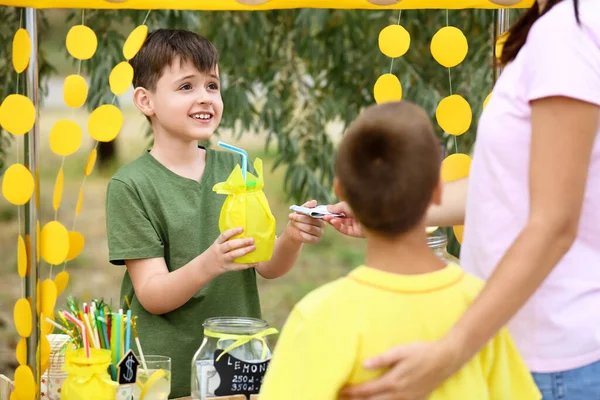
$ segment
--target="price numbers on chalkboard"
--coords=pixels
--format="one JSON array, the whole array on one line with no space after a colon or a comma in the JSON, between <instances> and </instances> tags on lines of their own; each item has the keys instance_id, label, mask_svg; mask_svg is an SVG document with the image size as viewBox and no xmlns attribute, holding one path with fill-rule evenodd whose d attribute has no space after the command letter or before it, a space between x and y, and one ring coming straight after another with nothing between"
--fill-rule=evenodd
<instances>
[{"instance_id":1,"label":"price numbers on chalkboard","mask_svg":"<svg viewBox=\"0 0 600 400\"><path fill-rule=\"evenodd\" d=\"M224 355L217 361L223 350L217 350L214 354L214 365L220 379L219 387L215 391L215 395L220 396L243 394L248 397L252 394L258 394L260 390L269 362L269 360L261 362L246 362L236 358L228 354Z\"/></svg>"}]
</instances>

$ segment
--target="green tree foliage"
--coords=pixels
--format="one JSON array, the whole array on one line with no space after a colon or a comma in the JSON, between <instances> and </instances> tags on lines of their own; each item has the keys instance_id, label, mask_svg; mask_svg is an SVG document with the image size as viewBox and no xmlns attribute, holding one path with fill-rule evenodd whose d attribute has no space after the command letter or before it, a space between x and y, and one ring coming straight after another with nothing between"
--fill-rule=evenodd
<instances>
[{"instance_id":1,"label":"green tree foliage","mask_svg":"<svg viewBox=\"0 0 600 400\"><path fill-rule=\"evenodd\" d=\"M90 111L101 104L111 103L113 97L107 85L108 76L113 66L123 60L122 45L129 31L146 19L151 29L173 27L195 30L213 41L221 53L220 69L223 81L223 95L226 107L223 128L231 128L240 135L250 132L267 132L266 146L274 142L277 149L276 167L285 168L286 191L295 202L314 197L323 202L332 200L333 159L336 139L342 132L331 132L331 122L341 122L344 127L356 117L362 108L374 103L372 89L378 76L391 70L398 75L403 86L404 98L424 106L434 119L436 106L441 99L450 94L449 71L435 62L428 48L433 34L448 23L464 31L469 41L469 52L465 61L451 71L453 93L463 95L471 105L474 117L471 130L457 139L447 137L438 129L441 142L447 145L448 152L469 152L474 141L477 121L484 98L492 88L492 35L494 12L487 10L411 10L401 12L400 23L411 33L411 47L406 55L394 61L392 69L390 59L380 53L377 43L379 33L386 25L398 23L400 11L332 10L303 9L265 12L219 12L137 11L85 10L85 21L99 36L99 46L96 56L82 64L82 73L91 77L91 87L87 107ZM0 99L14 91L15 76L10 64L10 44L15 28L19 26L19 10L3 7L0 12L3 23L0 32ZM44 10L40 12L40 54L42 83L53 70L44 53L44 38L49 29ZM80 23L82 15L80 10L68 10L66 27ZM6 148L6 134L0 140L0 152Z\"/></svg>"}]
</instances>

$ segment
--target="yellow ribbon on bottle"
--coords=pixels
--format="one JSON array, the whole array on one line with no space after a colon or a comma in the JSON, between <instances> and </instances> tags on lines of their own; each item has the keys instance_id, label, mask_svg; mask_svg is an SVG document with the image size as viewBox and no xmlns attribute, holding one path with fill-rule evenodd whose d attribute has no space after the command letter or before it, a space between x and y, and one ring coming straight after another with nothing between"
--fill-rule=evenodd
<instances>
[{"instance_id":1,"label":"yellow ribbon on bottle","mask_svg":"<svg viewBox=\"0 0 600 400\"><path fill-rule=\"evenodd\" d=\"M252 335L243 335L219 333L208 330L204 330L204 335L210 337L219 339L216 347L224 351L217 357L216 361L219 361L222 356L236 348L241 346L254 340L259 340L262 344L262 352L261 359L264 360L267 355L267 348L268 348L265 337L278 333L278 330L274 328L269 328ZM236 341L224 349L221 346L221 341L233 340Z\"/></svg>"}]
</instances>

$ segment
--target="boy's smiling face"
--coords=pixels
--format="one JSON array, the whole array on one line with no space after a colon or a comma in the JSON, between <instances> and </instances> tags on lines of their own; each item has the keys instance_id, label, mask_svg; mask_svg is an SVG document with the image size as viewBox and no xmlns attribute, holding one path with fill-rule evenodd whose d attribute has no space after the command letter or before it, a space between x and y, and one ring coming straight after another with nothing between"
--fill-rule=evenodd
<instances>
[{"instance_id":1,"label":"boy's smiling face","mask_svg":"<svg viewBox=\"0 0 600 400\"><path fill-rule=\"evenodd\" d=\"M218 65L210 72L201 73L192 63L175 59L171 66L165 67L154 92L146 91L147 99L147 107L141 109L147 116L151 117L155 131L160 131L174 138L185 140L205 140L210 138L220 123L223 111L223 102L221 97Z\"/></svg>"}]
</instances>

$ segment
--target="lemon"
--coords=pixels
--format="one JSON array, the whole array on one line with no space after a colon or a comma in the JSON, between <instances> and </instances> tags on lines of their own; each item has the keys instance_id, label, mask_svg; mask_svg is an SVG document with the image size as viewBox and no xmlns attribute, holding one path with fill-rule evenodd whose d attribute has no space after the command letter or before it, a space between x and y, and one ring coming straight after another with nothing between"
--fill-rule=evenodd
<instances>
[{"instance_id":1,"label":"lemon","mask_svg":"<svg viewBox=\"0 0 600 400\"><path fill-rule=\"evenodd\" d=\"M170 383L168 375L166 371L162 369L159 369L150 376L147 381L143 386L140 396L140 400L160 400L167 399L170 392Z\"/></svg>"}]
</instances>

